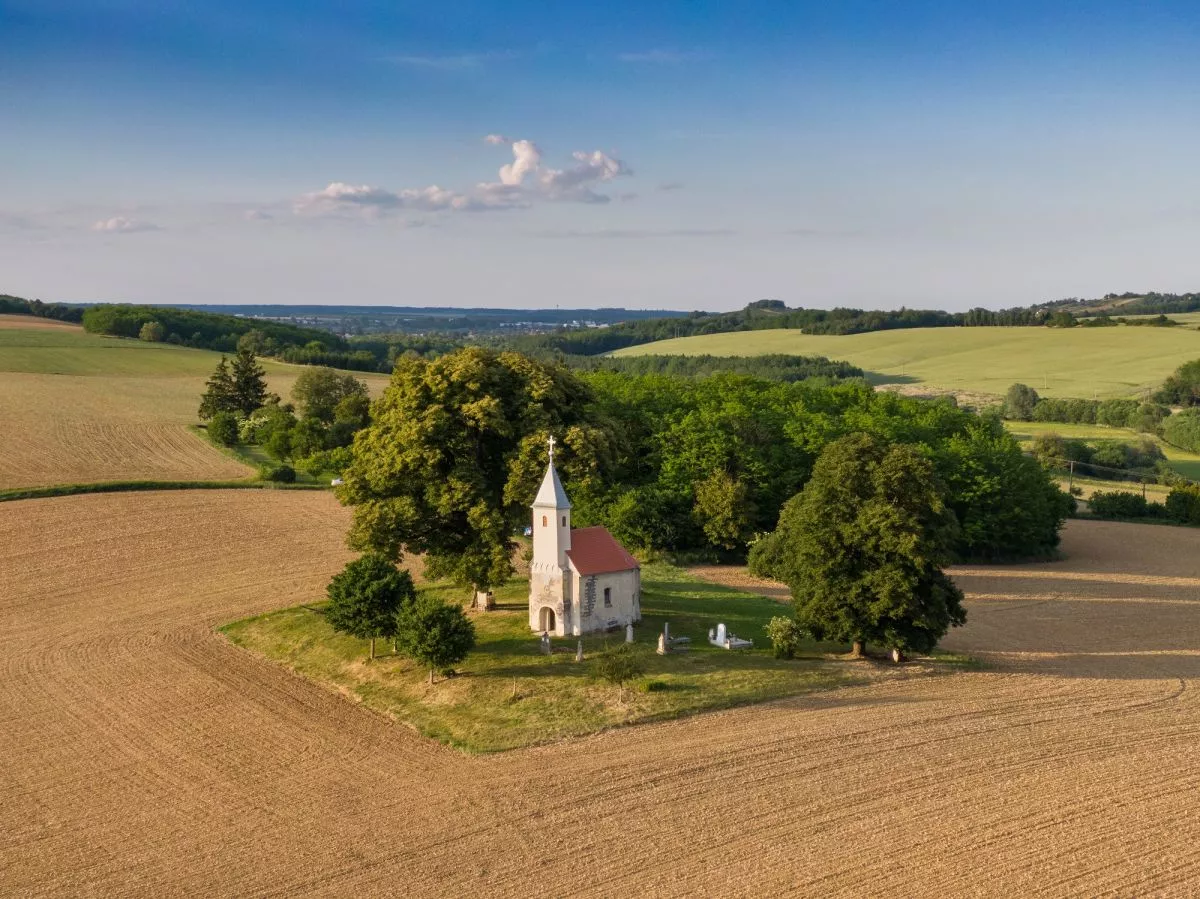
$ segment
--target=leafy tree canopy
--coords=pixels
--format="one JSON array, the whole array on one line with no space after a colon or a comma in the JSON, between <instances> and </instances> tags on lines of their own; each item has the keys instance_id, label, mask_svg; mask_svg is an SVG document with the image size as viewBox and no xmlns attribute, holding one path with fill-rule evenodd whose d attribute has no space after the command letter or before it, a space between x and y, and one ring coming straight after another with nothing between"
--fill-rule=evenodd
<instances>
[{"instance_id":1,"label":"leafy tree canopy","mask_svg":"<svg viewBox=\"0 0 1200 899\"><path fill-rule=\"evenodd\" d=\"M425 555L428 574L483 589L501 583L512 574L512 533L528 521L528 507L545 467L545 441L553 433L561 446L556 460L578 498L602 488L601 471L611 451L609 433L590 416L590 393L582 382L563 367L545 364L514 353L469 348L429 361L417 358L401 359L383 396L374 406L375 420L354 438L353 458L338 496L355 509L350 545L395 557L404 552Z\"/></svg>"},{"instance_id":2,"label":"leafy tree canopy","mask_svg":"<svg viewBox=\"0 0 1200 899\"><path fill-rule=\"evenodd\" d=\"M370 657L374 659L376 638L395 636L397 628L397 616L403 606L414 601L415 591L411 576L407 571L398 569L389 559L378 554L368 553L347 564L343 570L332 579L327 589L329 604L326 609L326 618L334 629L354 637L371 640Z\"/></svg>"},{"instance_id":3,"label":"leafy tree canopy","mask_svg":"<svg viewBox=\"0 0 1200 899\"><path fill-rule=\"evenodd\" d=\"M959 526L945 500L945 487L935 474L932 463L910 446L888 444L861 432L834 441L822 452L803 491L786 505L780 519L779 533L782 574L792 590L799 624L817 637L853 643L858 651L871 641L899 650L930 651L951 626L965 623L962 594L941 569L949 562Z\"/></svg>"},{"instance_id":4,"label":"leafy tree canopy","mask_svg":"<svg viewBox=\"0 0 1200 899\"><path fill-rule=\"evenodd\" d=\"M352 398L367 399L367 386L350 374L338 372L328 367L319 366L307 368L297 377L291 392L292 398L303 416L310 416L328 424L334 422L336 410L341 402Z\"/></svg>"},{"instance_id":5,"label":"leafy tree canopy","mask_svg":"<svg viewBox=\"0 0 1200 899\"><path fill-rule=\"evenodd\" d=\"M460 606L446 603L435 595L426 593L403 605L397 620L397 645L400 653L429 668L429 683L433 683L435 670L443 670L461 662L475 645L476 639L474 627Z\"/></svg>"}]
</instances>

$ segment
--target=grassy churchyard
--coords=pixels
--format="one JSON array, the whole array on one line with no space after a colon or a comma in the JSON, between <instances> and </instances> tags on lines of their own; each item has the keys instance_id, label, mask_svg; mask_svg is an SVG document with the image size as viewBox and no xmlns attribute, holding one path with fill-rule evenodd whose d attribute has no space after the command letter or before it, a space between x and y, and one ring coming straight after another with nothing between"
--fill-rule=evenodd
<instances>
[{"instance_id":1,"label":"grassy churchyard","mask_svg":"<svg viewBox=\"0 0 1200 899\"><path fill-rule=\"evenodd\" d=\"M538 636L527 628L528 581L515 579L496 591L498 610L472 615L479 642L455 676L428 687L426 670L391 653L390 645L380 640L377 660L367 662L367 642L334 633L316 605L292 608L232 623L220 629L234 644L282 664L432 738L470 752L496 752L591 733L611 727L671 718L855 683L879 676L903 676L959 666L962 660L949 656L900 669L836 658L846 647L811 644L793 660L775 660L763 629L772 616L790 614L790 607L775 600L700 581L681 569L664 565L643 567L643 621L635 628L635 640L642 650L647 673L622 689L595 678L592 661L605 645L624 641L624 631L584 638L585 663L575 662L576 638L555 639L551 656L541 655ZM733 652L708 645L707 630L722 621L737 635L755 640L754 650ZM669 621L673 637L691 637L691 650L661 657L653 651L664 621ZM463 597L463 589L429 584L422 587L455 601Z\"/></svg>"}]
</instances>

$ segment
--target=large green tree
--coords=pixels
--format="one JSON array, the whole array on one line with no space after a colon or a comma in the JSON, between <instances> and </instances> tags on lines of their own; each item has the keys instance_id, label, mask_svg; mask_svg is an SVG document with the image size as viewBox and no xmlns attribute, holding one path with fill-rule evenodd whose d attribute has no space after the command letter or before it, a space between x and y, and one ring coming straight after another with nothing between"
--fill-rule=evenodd
<instances>
[{"instance_id":1,"label":"large green tree","mask_svg":"<svg viewBox=\"0 0 1200 899\"><path fill-rule=\"evenodd\" d=\"M1032 388L1022 383L1013 383L1006 394L1004 405L1004 413L1007 418L1023 421L1031 420L1035 408L1039 400L1039 394Z\"/></svg>"},{"instance_id":2,"label":"large green tree","mask_svg":"<svg viewBox=\"0 0 1200 899\"><path fill-rule=\"evenodd\" d=\"M335 630L362 639L370 639L370 659L375 659L375 643L377 638L395 637L397 630L397 617L403 607L414 600L415 591L411 575L406 571L399 569L386 557L373 553L367 553L346 565L344 569L333 578L327 589L329 604L326 609L326 618Z\"/></svg>"},{"instance_id":3,"label":"large green tree","mask_svg":"<svg viewBox=\"0 0 1200 899\"><path fill-rule=\"evenodd\" d=\"M297 378L292 388L291 395L302 416L315 418L326 424L331 424L335 418L335 413L340 403L350 397L367 398L367 389L365 384L350 374L338 372L328 367L312 366L305 369Z\"/></svg>"},{"instance_id":4,"label":"large green tree","mask_svg":"<svg viewBox=\"0 0 1200 899\"><path fill-rule=\"evenodd\" d=\"M395 559L403 553L424 554L428 574L481 590L503 583L513 572L513 533L530 519L528 508L546 465L546 439L553 434L559 441L558 464L577 502L603 487L602 470L611 445L607 431L589 417L590 393L580 380L563 367L533 360L516 353L469 348L430 361L412 358L400 359L387 389L375 406L373 423L356 435L339 497L355 509L349 543L356 548L380 551Z\"/></svg>"},{"instance_id":5,"label":"large green tree","mask_svg":"<svg viewBox=\"0 0 1200 899\"><path fill-rule=\"evenodd\" d=\"M961 593L942 569L950 560L958 526L931 462L910 446L889 444L865 433L855 433L834 441L821 453L806 488L783 508L778 529L779 569L792 591L798 623L819 638L851 643L860 656L868 643L881 643L895 651L928 652L951 627L965 622Z\"/></svg>"}]
</instances>

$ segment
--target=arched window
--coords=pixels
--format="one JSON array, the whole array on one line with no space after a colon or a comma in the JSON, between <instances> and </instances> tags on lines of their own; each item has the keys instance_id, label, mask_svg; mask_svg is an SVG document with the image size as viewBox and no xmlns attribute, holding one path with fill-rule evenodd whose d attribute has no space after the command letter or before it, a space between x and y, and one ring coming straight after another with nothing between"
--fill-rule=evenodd
<instances>
[{"instance_id":1,"label":"arched window","mask_svg":"<svg viewBox=\"0 0 1200 899\"><path fill-rule=\"evenodd\" d=\"M562 517L562 526L566 528L567 522L567 520L565 515L563 516Z\"/></svg>"},{"instance_id":2,"label":"arched window","mask_svg":"<svg viewBox=\"0 0 1200 899\"><path fill-rule=\"evenodd\" d=\"M543 516L542 521L542 525L543 527L547 526L547 516Z\"/></svg>"}]
</instances>

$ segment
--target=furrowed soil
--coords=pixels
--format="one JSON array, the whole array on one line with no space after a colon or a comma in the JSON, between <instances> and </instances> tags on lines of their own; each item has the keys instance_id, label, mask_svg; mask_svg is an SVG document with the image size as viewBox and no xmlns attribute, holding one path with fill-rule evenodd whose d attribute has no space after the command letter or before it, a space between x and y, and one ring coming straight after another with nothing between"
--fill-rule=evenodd
<instances>
[{"instance_id":1,"label":"furrowed soil","mask_svg":"<svg viewBox=\"0 0 1200 899\"><path fill-rule=\"evenodd\" d=\"M0 894L408 895L915 895L1185 895L1200 882L1200 700L1200 531L1081 521L1067 524L1063 561L1039 565L959 568L954 576L967 592L970 623L945 642L984 659L983 671L880 682L492 756L465 757L230 645L212 629L225 621L319 598L326 580L349 557L341 542L349 516L327 493L205 491L81 496L0 504Z\"/></svg>"}]
</instances>

